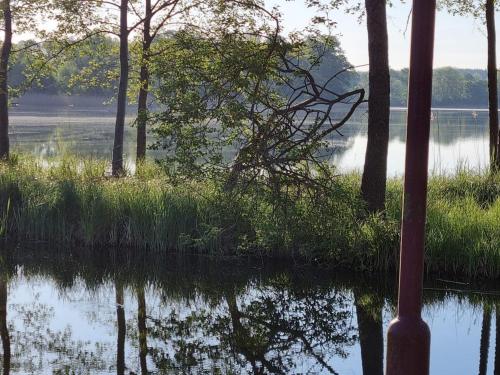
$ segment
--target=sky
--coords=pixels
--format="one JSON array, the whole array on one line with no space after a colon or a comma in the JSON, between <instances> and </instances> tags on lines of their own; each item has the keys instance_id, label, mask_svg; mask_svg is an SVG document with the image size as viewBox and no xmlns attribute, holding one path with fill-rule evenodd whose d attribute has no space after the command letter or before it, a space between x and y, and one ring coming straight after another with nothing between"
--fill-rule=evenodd
<instances>
[{"instance_id":1,"label":"sky","mask_svg":"<svg viewBox=\"0 0 500 375\"><path fill-rule=\"evenodd\" d=\"M436 31L434 65L436 67L451 66L461 68L475 68L486 69L487 63L487 42L485 30L481 20L477 20L471 17L453 16L444 11L438 11L436 19ZM389 58L391 68L398 69L408 67L410 42L410 26L405 34L408 16L411 8L411 0L407 0L405 4L395 1L393 6L388 8ZM348 60L355 66L368 64L366 25L364 21L360 24L355 15L348 15L340 10L331 14L330 18L338 23L334 33L338 35ZM267 6L278 5L283 15L286 32L302 29L314 14L312 10L306 8L302 0L289 1L283 0L266 0ZM500 37L498 41L498 49L500 49ZM496 28L500 31L500 23ZM366 70L366 67L359 70Z\"/></svg>"}]
</instances>

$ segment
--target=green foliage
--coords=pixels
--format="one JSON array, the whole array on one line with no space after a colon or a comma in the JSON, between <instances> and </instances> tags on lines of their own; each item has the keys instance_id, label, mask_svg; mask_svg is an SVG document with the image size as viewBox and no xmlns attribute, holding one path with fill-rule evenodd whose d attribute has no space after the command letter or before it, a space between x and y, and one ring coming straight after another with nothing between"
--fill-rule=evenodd
<instances>
[{"instance_id":1,"label":"green foliage","mask_svg":"<svg viewBox=\"0 0 500 375\"><path fill-rule=\"evenodd\" d=\"M166 150L163 165L171 177L191 179L215 178L226 181L228 188L234 188L237 182L248 183L261 182L272 186L311 181L312 172L323 168L318 152L325 144L327 136L344 124L363 101L364 93L362 89L346 91L355 75L349 72L350 66L343 55L336 38L320 36L285 40L263 27L254 29L251 18L244 21L239 19L236 31L222 30L208 39L195 30L186 30L163 42L168 60L160 56L154 64L154 71L160 80L157 100L164 109L153 118L153 130L158 140L153 147ZM327 79L326 70L321 64L325 55L328 60L330 74ZM232 30L232 23L226 28Z\"/></svg>"},{"instance_id":2,"label":"green foliage","mask_svg":"<svg viewBox=\"0 0 500 375\"><path fill-rule=\"evenodd\" d=\"M337 267L374 272L394 269L397 264L402 189L400 180L389 180L386 216L366 216L359 192L359 176L321 177L328 188L317 194L298 189L278 192L256 187L239 194L227 193L220 184L212 182L185 182L173 186L168 176L154 165L148 165L140 175L119 179L107 178L105 164L91 160L82 161L70 158L52 160L43 168L34 160L18 157L17 161L0 167L0 215L4 220L6 238L11 241L43 241L68 246L131 248L136 252L150 250L163 253L171 251L215 254L294 258L299 261L333 264ZM429 272L493 278L500 276L500 219L500 176L482 175L460 170L454 177L431 177L429 188L426 265Z\"/></svg>"},{"instance_id":3,"label":"green foliage","mask_svg":"<svg viewBox=\"0 0 500 375\"><path fill-rule=\"evenodd\" d=\"M430 204L428 216L427 261L428 271L433 273L436 269L444 273L480 275L484 277L497 278L500 264L500 234L498 230L498 221L500 217L500 199L487 208L482 208L471 195L456 202L449 202L443 200Z\"/></svg>"},{"instance_id":4,"label":"green foliage","mask_svg":"<svg viewBox=\"0 0 500 375\"><path fill-rule=\"evenodd\" d=\"M481 99L477 97L475 92L471 92L471 88L475 88L475 86L470 85L471 81L474 82L474 78L470 75L465 74L459 70L447 67L438 69L435 70L433 78L433 102L439 105L449 105L455 103L466 103L464 102Z\"/></svg>"},{"instance_id":5,"label":"green foliage","mask_svg":"<svg viewBox=\"0 0 500 375\"><path fill-rule=\"evenodd\" d=\"M9 80L11 92L14 96L19 96L27 92L54 94L65 94L112 95L117 84L117 68L116 51L118 47L117 42L113 39L100 36L95 36L72 45L72 41L36 43L30 40L21 42L14 46L14 52L10 63Z\"/></svg>"},{"instance_id":6,"label":"green foliage","mask_svg":"<svg viewBox=\"0 0 500 375\"><path fill-rule=\"evenodd\" d=\"M487 74L485 70L473 69L461 69L449 67L434 69L433 84L433 106L442 107L460 107L483 108L488 106L488 93ZM408 74L408 69L391 70L391 106L406 106L407 102ZM368 74L365 72L360 72L358 85L362 87L368 87Z\"/></svg>"}]
</instances>

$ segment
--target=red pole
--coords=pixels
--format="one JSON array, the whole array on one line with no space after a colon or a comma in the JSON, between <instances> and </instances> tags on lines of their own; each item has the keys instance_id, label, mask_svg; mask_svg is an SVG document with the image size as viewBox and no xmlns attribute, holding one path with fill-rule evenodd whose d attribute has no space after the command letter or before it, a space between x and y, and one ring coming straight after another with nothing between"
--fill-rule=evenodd
<instances>
[{"instance_id":1,"label":"red pole","mask_svg":"<svg viewBox=\"0 0 500 375\"><path fill-rule=\"evenodd\" d=\"M398 312L397 318L391 322L388 332L386 375L429 375L430 332L428 327L421 317L423 272L424 268L424 245L428 171L428 158L431 106L435 14L436 0L413 0L411 48L408 107L404 196L401 241Z\"/></svg>"}]
</instances>

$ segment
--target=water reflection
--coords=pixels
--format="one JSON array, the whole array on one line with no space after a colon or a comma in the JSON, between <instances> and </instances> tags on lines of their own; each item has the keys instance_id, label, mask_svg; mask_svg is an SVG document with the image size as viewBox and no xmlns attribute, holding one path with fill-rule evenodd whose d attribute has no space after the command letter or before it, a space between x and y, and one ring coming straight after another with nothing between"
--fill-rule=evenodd
<instances>
[{"instance_id":1,"label":"water reflection","mask_svg":"<svg viewBox=\"0 0 500 375\"><path fill-rule=\"evenodd\" d=\"M9 293L9 299L15 300L9 303L8 308L10 312L8 320L5 312L7 308L7 292L10 286L17 283L17 277L3 273L0 288L2 308L0 319L3 352L2 353L2 374L43 374L47 373L60 374L80 374L107 373L108 362L105 358L106 348L98 344L91 346L89 342L73 337L73 328L78 327L79 321L73 321L74 326L67 326L60 328L54 328L55 306L41 302L37 293L29 303L17 303L13 294Z\"/></svg>"},{"instance_id":2,"label":"water reflection","mask_svg":"<svg viewBox=\"0 0 500 375\"><path fill-rule=\"evenodd\" d=\"M125 346L126 326L124 306L124 294L123 285L119 282L115 282L116 301L117 323L117 364L117 375L123 375L125 372Z\"/></svg>"},{"instance_id":3,"label":"water reflection","mask_svg":"<svg viewBox=\"0 0 500 375\"><path fill-rule=\"evenodd\" d=\"M8 375L10 372L11 350L10 341L10 337L7 322L7 281L6 276L3 272L0 276L0 333L2 341L3 355L3 374Z\"/></svg>"},{"instance_id":4,"label":"water reflection","mask_svg":"<svg viewBox=\"0 0 500 375\"><path fill-rule=\"evenodd\" d=\"M500 375L500 322L500 309L497 308L495 313L496 319L496 338L495 349L494 368L494 375Z\"/></svg>"},{"instance_id":5,"label":"water reflection","mask_svg":"<svg viewBox=\"0 0 500 375\"><path fill-rule=\"evenodd\" d=\"M394 286L392 279L382 280L355 278L316 269L287 269L281 265L226 262L199 258L143 257L88 254L24 250L6 255L0 275L0 327L3 347L2 366L4 374L46 373L105 374L336 374L378 375L383 373L384 345L384 328L393 314ZM474 294L435 290L425 294L425 313L433 331L433 374L470 374L479 370L479 374L498 374L498 335L492 334L496 342L495 350L490 350L490 331L498 333L499 325L492 322L498 297L491 295L479 298ZM450 338L450 323L458 331L460 343L444 345L441 340Z\"/></svg>"},{"instance_id":6,"label":"water reflection","mask_svg":"<svg viewBox=\"0 0 500 375\"><path fill-rule=\"evenodd\" d=\"M292 290L287 280L273 282L271 287L267 286L263 289L256 285L252 289L253 297L247 296L238 298L235 289L226 289L216 313L211 309L198 309L181 319L171 319L167 324L153 325L151 337L169 338L168 345L175 349L175 357L163 351L157 366L170 371L180 371L188 368L197 374L209 360L217 362L217 367L238 372L246 372L256 374L322 373L336 374L334 356L342 358L347 356L346 349L355 344L355 330L345 294L334 290ZM197 332L206 337L208 332L212 340L201 340L186 346L193 332ZM213 351L213 341L218 342L217 349ZM181 333L172 337L171 332ZM233 353L233 361L227 361Z\"/></svg>"},{"instance_id":7,"label":"water reflection","mask_svg":"<svg viewBox=\"0 0 500 375\"><path fill-rule=\"evenodd\" d=\"M147 344L147 336L148 334L146 322L146 302L145 298L144 285L140 285L136 290L138 307L137 318L138 333L139 337L138 339L139 343L139 354L141 371L141 375L148 375L147 362L148 349Z\"/></svg>"},{"instance_id":8,"label":"water reflection","mask_svg":"<svg viewBox=\"0 0 500 375\"><path fill-rule=\"evenodd\" d=\"M356 310L358 326L359 342L361 348L362 364L363 374L383 375L384 363L384 347L383 324L383 319L382 315L384 304L384 300L377 294L354 289L354 302Z\"/></svg>"},{"instance_id":9,"label":"water reflection","mask_svg":"<svg viewBox=\"0 0 500 375\"><path fill-rule=\"evenodd\" d=\"M113 113L91 108L84 108L71 110L66 107L56 107L47 112L47 108L34 107L27 111L21 108L13 108L11 115L11 142L16 150L32 153L43 158L53 156L65 150L82 155L109 159L111 155L114 130L114 120ZM452 172L464 164L471 168L486 168L488 164L488 122L487 111L438 109L433 111L433 118L431 126L430 157L430 170L437 173ZM331 162L342 170L362 169L364 161L367 136L367 117L364 110L360 110L341 130L342 134L333 135L324 154ZM391 114L390 139L388 161L388 175L402 174L405 147L406 127L406 111L394 109ZM124 147L127 164L131 170L135 170L135 128L129 125L126 129ZM162 151L150 151L151 156L162 157ZM128 123L133 125L134 117L129 116Z\"/></svg>"},{"instance_id":10,"label":"water reflection","mask_svg":"<svg viewBox=\"0 0 500 375\"><path fill-rule=\"evenodd\" d=\"M480 350L479 371L479 375L486 375L487 373L488 356L490 340L491 320L491 310L489 306L484 307L481 333Z\"/></svg>"}]
</instances>

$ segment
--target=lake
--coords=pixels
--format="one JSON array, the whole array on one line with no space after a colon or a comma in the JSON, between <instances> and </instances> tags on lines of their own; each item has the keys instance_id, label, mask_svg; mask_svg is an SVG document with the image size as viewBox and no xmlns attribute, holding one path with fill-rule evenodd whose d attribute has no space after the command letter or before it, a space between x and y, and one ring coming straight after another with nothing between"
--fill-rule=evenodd
<instances>
[{"instance_id":1,"label":"lake","mask_svg":"<svg viewBox=\"0 0 500 375\"><path fill-rule=\"evenodd\" d=\"M97 254L80 251L45 249L34 243L32 249L23 247L2 253L0 259L0 330L3 348L0 362L5 374L307 374L382 375L386 329L395 312L396 277L377 279L314 268L226 259L216 261L205 257L174 257L101 251ZM431 370L432 375L500 373L500 327L496 323L500 314L495 308L500 299L497 285L475 285L459 280L426 280L423 314L432 331ZM19 106L11 110L11 142L14 150L28 152L43 159L67 150L83 156L110 159L114 128L113 110L67 106ZM462 166L483 170L488 164L488 128L486 111L435 109L433 113L429 171L436 173L452 173ZM336 135L330 139L331 161L342 171L360 170L363 166L366 143L366 113L360 112ZM392 109L388 167L390 176L402 175L404 162L405 110ZM129 167L134 170L135 128L128 126L125 148ZM161 151L150 154L161 158Z\"/></svg>"},{"instance_id":2,"label":"lake","mask_svg":"<svg viewBox=\"0 0 500 375\"><path fill-rule=\"evenodd\" d=\"M376 279L313 268L296 268L275 264L230 260L213 260L204 257L142 256L101 251L97 254L38 248L33 246L3 253L0 276L0 330L5 354L7 333L10 339L10 357L3 354L0 360L5 369L6 359L10 359L9 374L310 374L371 375L382 374L385 330L394 312L396 278ZM493 286L480 285L484 293L477 293L478 286L442 280L427 280L425 286L423 316L430 326L432 335L431 375L490 374L500 370L494 359L500 355L500 344L496 342L498 314L493 307L500 299Z\"/></svg>"},{"instance_id":3,"label":"lake","mask_svg":"<svg viewBox=\"0 0 500 375\"><path fill-rule=\"evenodd\" d=\"M14 107L11 111L11 143L14 150L28 152L43 158L55 155L65 150L81 155L111 159L114 129L114 118L113 107L96 106L78 107L61 104L41 106L34 103ZM453 173L459 168L486 169L489 163L488 158L489 139L488 126L488 112L484 110L464 109L434 109L432 117L429 170L434 173ZM342 135L336 134L330 139L329 160L342 171L362 170L367 140L366 129L367 113L361 109L340 131ZM391 112L390 141L388 160L388 172L390 176L402 175L404 168L406 125L406 110L395 108ZM135 130L132 126L134 118L129 115L124 148L128 167L134 171L135 149ZM162 158L162 151L149 151L150 156Z\"/></svg>"}]
</instances>

